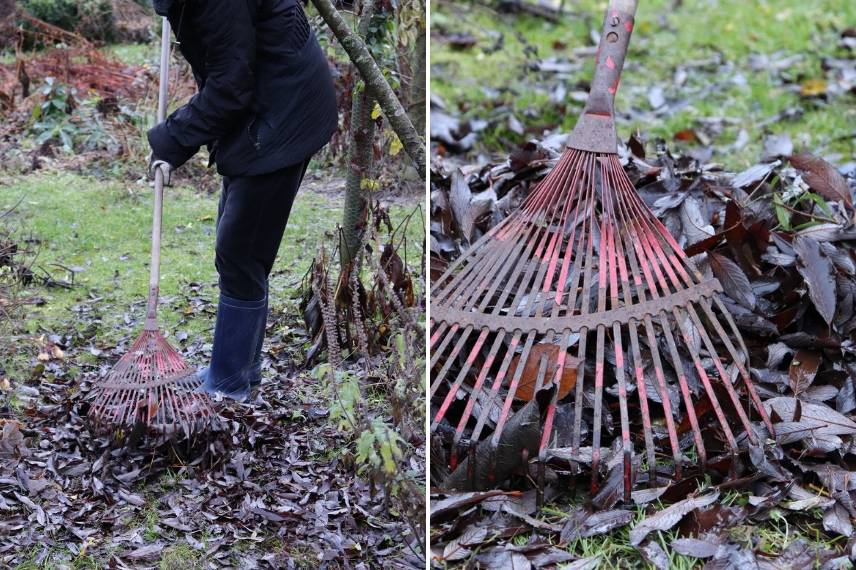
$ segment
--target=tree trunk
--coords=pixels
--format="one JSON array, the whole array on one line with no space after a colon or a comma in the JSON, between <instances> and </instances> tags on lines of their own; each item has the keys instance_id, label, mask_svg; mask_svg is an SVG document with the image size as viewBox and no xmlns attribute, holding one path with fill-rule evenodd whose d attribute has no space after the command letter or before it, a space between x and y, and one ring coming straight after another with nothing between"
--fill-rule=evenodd
<instances>
[{"instance_id":1,"label":"tree trunk","mask_svg":"<svg viewBox=\"0 0 856 570\"><path fill-rule=\"evenodd\" d=\"M371 176L373 159L373 145L375 133L375 124L371 116L375 101L367 88L355 90L352 96L352 106L348 145L349 169L346 179L345 199L340 246L340 261L342 272L359 255L358 248L360 243L364 220L366 203L362 181ZM371 18L374 12L374 0L364 0L357 31L363 41L367 35Z\"/></svg>"},{"instance_id":2,"label":"tree trunk","mask_svg":"<svg viewBox=\"0 0 856 570\"><path fill-rule=\"evenodd\" d=\"M362 76L367 88L376 99L392 129L398 137L407 153L414 162L420 174L424 174L426 165L425 140L414 127L406 112L371 55L365 43L351 29L333 5L331 0L312 0L313 4L339 41Z\"/></svg>"},{"instance_id":3,"label":"tree trunk","mask_svg":"<svg viewBox=\"0 0 856 570\"><path fill-rule=\"evenodd\" d=\"M412 74L410 89L410 113L415 127L418 132L424 134L426 126L426 50L426 39L427 31L423 28L423 33L419 34L417 38L411 66Z\"/></svg>"}]
</instances>

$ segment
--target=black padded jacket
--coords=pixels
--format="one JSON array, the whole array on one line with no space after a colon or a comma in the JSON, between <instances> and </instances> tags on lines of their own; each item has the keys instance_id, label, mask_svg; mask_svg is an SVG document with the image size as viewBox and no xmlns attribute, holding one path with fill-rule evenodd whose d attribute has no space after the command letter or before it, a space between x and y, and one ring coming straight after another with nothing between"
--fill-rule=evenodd
<instances>
[{"instance_id":1,"label":"black padded jacket","mask_svg":"<svg viewBox=\"0 0 856 570\"><path fill-rule=\"evenodd\" d=\"M245 176L268 173L307 160L327 143L337 127L336 97L329 66L298 0L153 0L156 13L168 17L182 54L191 66L199 91L185 104L148 132L148 139L155 156L177 168L194 155L202 145L207 145L220 175Z\"/></svg>"}]
</instances>

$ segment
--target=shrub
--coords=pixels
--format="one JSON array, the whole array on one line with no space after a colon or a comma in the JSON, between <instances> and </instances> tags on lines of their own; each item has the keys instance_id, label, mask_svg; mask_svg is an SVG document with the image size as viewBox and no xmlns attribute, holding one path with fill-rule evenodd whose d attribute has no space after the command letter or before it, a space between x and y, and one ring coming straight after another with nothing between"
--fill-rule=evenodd
<instances>
[{"instance_id":1,"label":"shrub","mask_svg":"<svg viewBox=\"0 0 856 570\"><path fill-rule=\"evenodd\" d=\"M20 5L33 16L68 31L77 33L90 40L101 41L109 41L113 36L114 32L113 9L111 0L22 0Z\"/></svg>"}]
</instances>

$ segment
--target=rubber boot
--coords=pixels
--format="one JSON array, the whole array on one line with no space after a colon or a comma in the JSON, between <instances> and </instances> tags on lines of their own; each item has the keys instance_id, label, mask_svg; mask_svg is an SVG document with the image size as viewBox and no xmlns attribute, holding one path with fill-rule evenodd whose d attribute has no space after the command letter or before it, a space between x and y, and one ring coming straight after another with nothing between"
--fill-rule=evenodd
<instances>
[{"instance_id":1,"label":"rubber boot","mask_svg":"<svg viewBox=\"0 0 856 570\"><path fill-rule=\"evenodd\" d=\"M220 394L225 397L241 402L249 396L252 377L261 364L256 359L266 317L266 298L255 301L247 301L231 298L221 293L217 312L211 361L210 366L199 373L203 381L200 390L212 394Z\"/></svg>"},{"instance_id":2,"label":"rubber boot","mask_svg":"<svg viewBox=\"0 0 856 570\"><path fill-rule=\"evenodd\" d=\"M268 309L268 298L265 296L264 313L264 318L260 319L258 340L254 355L253 363L250 372L250 385L251 391L255 389L261 384L262 376L261 368L262 366L262 349L265 332ZM204 382L207 378L209 367L207 366L200 369L197 374Z\"/></svg>"},{"instance_id":3,"label":"rubber boot","mask_svg":"<svg viewBox=\"0 0 856 570\"><path fill-rule=\"evenodd\" d=\"M268 312L268 297L266 293L264 301L264 317L260 320L257 345L254 354L254 358L250 375L250 383L251 389L255 389L261 384L262 376L261 370L262 362L262 348L266 330L266 324Z\"/></svg>"}]
</instances>

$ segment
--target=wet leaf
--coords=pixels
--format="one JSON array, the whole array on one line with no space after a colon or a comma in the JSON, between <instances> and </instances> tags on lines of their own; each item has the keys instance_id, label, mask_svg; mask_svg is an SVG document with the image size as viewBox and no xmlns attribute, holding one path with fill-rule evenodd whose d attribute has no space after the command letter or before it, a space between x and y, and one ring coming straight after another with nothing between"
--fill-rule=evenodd
<instances>
[{"instance_id":1,"label":"wet leaf","mask_svg":"<svg viewBox=\"0 0 856 570\"><path fill-rule=\"evenodd\" d=\"M852 196L847 182L837 169L823 159L807 153L788 156L791 165L804 173L806 182L811 188L822 196L830 200L843 202L846 206L853 208Z\"/></svg>"},{"instance_id":2,"label":"wet leaf","mask_svg":"<svg viewBox=\"0 0 856 570\"><path fill-rule=\"evenodd\" d=\"M827 323L831 323L836 307L836 290L832 262L820 252L820 246L815 239L803 236L797 236L794 240L793 246L798 258L797 268L808 286L810 297L817 311Z\"/></svg>"},{"instance_id":3,"label":"wet leaf","mask_svg":"<svg viewBox=\"0 0 856 570\"><path fill-rule=\"evenodd\" d=\"M819 353L800 348L795 354L791 362L789 369L789 375L791 390L797 395L807 390L814 380L821 362L821 357Z\"/></svg>"},{"instance_id":4,"label":"wet leaf","mask_svg":"<svg viewBox=\"0 0 856 570\"><path fill-rule=\"evenodd\" d=\"M515 395L515 399L528 402L534 398L538 379L543 363L544 371L541 387L547 386L550 382L554 381L556 368L561 347L554 344L541 343L533 346L530 350L529 356L524 365L521 377ZM560 381L558 399L565 398L576 385L577 373L581 360L566 353ZM515 356L512 360L508 375L508 383L512 380L512 374L516 374L519 364L520 356Z\"/></svg>"},{"instance_id":5,"label":"wet leaf","mask_svg":"<svg viewBox=\"0 0 856 570\"><path fill-rule=\"evenodd\" d=\"M750 309L754 308L756 303L756 299L749 280L746 275L737 263L726 257L715 253L710 253L708 258L713 272L722 285L727 295L744 306Z\"/></svg>"},{"instance_id":6,"label":"wet leaf","mask_svg":"<svg viewBox=\"0 0 856 570\"><path fill-rule=\"evenodd\" d=\"M662 531L670 529L679 522L686 514L695 509L704 507L714 502L719 496L719 492L715 491L704 495L685 499L647 517L630 530L630 541L632 545L637 546L652 532L658 530Z\"/></svg>"}]
</instances>

